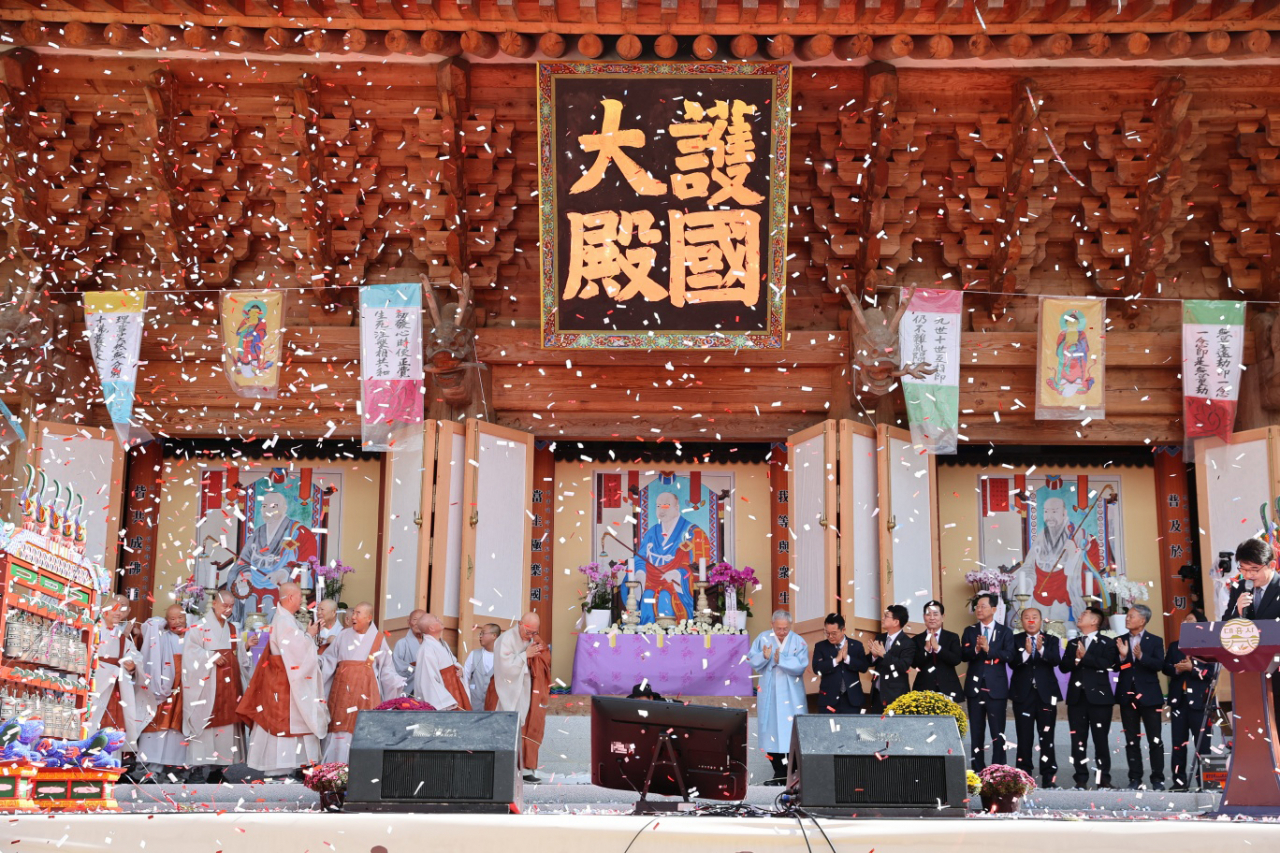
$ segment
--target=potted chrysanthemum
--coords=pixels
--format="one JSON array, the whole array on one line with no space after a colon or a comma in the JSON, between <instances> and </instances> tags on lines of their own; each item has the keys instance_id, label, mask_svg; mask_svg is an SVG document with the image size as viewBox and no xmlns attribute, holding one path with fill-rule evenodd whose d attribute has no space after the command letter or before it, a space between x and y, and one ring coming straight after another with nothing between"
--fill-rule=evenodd
<instances>
[{"instance_id":1,"label":"potted chrysanthemum","mask_svg":"<svg viewBox=\"0 0 1280 853\"><path fill-rule=\"evenodd\" d=\"M979 774L982 784L980 793L984 811L991 813L1012 813L1018 810L1022 798L1036 787L1033 778L1022 770L1002 764L988 765Z\"/></svg>"},{"instance_id":2,"label":"potted chrysanthemum","mask_svg":"<svg viewBox=\"0 0 1280 853\"><path fill-rule=\"evenodd\" d=\"M968 720L965 711L955 702L945 695L931 691L910 691L892 702L885 709L887 714L899 715L948 716L955 718L959 734L962 738L968 732Z\"/></svg>"},{"instance_id":3,"label":"potted chrysanthemum","mask_svg":"<svg viewBox=\"0 0 1280 853\"><path fill-rule=\"evenodd\" d=\"M342 810L348 783L348 764L333 762L311 766L303 770L303 784L309 789L319 793L321 810L334 812Z\"/></svg>"}]
</instances>

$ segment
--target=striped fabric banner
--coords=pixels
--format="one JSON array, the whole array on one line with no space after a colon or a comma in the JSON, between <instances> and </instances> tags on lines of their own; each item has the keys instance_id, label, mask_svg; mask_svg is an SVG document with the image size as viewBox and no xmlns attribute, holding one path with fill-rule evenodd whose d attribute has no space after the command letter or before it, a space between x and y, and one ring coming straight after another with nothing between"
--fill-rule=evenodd
<instances>
[{"instance_id":1,"label":"striped fabric banner","mask_svg":"<svg viewBox=\"0 0 1280 853\"><path fill-rule=\"evenodd\" d=\"M904 374L902 380L913 443L918 449L934 454L955 454L958 443L959 384L960 342L963 293L956 290L917 289L899 325L899 344L904 365L926 363L934 368L933 374L919 379Z\"/></svg>"},{"instance_id":2,"label":"striped fabric banner","mask_svg":"<svg viewBox=\"0 0 1280 853\"><path fill-rule=\"evenodd\" d=\"M360 295L362 402L362 429L363 445L366 450L389 451L395 441L393 434L400 427L424 421L424 371L422 351L422 293L420 283L363 286Z\"/></svg>"},{"instance_id":3,"label":"striped fabric banner","mask_svg":"<svg viewBox=\"0 0 1280 853\"><path fill-rule=\"evenodd\" d=\"M1217 435L1227 441L1233 430L1240 382L1244 340L1244 303L1229 301L1193 300L1183 302L1183 335L1182 339L1185 435L1189 438Z\"/></svg>"}]
</instances>

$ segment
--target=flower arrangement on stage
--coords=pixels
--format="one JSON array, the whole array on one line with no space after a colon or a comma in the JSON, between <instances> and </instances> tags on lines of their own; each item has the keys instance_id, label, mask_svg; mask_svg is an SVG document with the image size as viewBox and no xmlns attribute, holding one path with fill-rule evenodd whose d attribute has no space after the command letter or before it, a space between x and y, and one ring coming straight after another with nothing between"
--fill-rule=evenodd
<instances>
[{"instance_id":1,"label":"flower arrangement on stage","mask_svg":"<svg viewBox=\"0 0 1280 853\"><path fill-rule=\"evenodd\" d=\"M959 732L962 737L967 733L969 724L965 711L955 702L943 694L930 691L910 691L892 702L886 708L886 713L903 715L950 716L955 718Z\"/></svg>"},{"instance_id":2,"label":"flower arrangement on stage","mask_svg":"<svg viewBox=\"0 0 1280 853\"><path fill-rule=\"evenodd\" d=\"M436 709L433 705L410 697L402 697L404 696L387 700L378 705L374 710L383 711L389 710L402 711L435 711Z\"/></svg>"},{"instance_id":3,"label":"flower arrangement on stage","mask_svg":"<svg viewBox=\"0 0 1280 853\"><path fill-rule=\"evenodd\" d=\"M318 793L345 793L348 785L348 764L333 762L314 765L303 770L303 780L305 787Z\"/></svg>"},{"instance_id":4,"label":"flower arrangement on stage","mask_svg":"<svg viewBox=\"0 0 1280 853\"><path fill-rule=\"evenodd\" d=\"M1034 779L1024 771L1007 765L996 764L988 766L978 773L982 783L980 793L983 798L1014 798L1021 797L1030 792L1036 787Z\"/></svg>"},{"instance_id":5,"label":"flower arrangement on stage","mask_svg":"<svg viewBox=\"0 0 1280 853\"><path fill-rule=\"evenodd\" d=\"M204 611L206 594L204 589L192 575L185 580L176 583L171 593L175 603L179 604L185 612L192 615L201 616Z\"/></svg>"},{"instance_id":6,"label":"flower arrangement on stage","mask_svg":"<svg viewBox=\"0 0 1280 853\"><path fill-rule=\"evenodd\" d=\"M1115 575L1103 577L1103 585L1106 590L1113 594L1115 600L1121 603L1122 608L1127 609L1137 602L1145 601L1149 598L1148 585L1138 582L1130 581L1123 577Z\"/></svg>"},{"instance_id":7,"label":"flower arrangement on stage","mask_svg":"<svg viewBox=\"0 0 1280 853\"><path fill-rule=\"evenodd\" d=\"M973 588L973 594L968 602L971 609L976 605L979 595L984 593L993 592L999 595L1003 601L1008 602L1006 591L1014 581L1016 568L1012 569L1006 566L1001 566L997 569L984 569L977 571L972 571L965 574L965 581L971 584Z\"/></svg>"},{"instance_id":8,"label":"flower arrangement on stage","mask_svg":"<svg viewBox=\"0 0 1280 853\"><path fill-rule=\"evenodd\" d=\"M683 620L668 628L655 623L632 626L628 625L618 629L613 629L615 633L630 634L655 635L738 635L748 633L731 626L722 624L708 625L698 623L693 620Z\"/></svg>"},{"instance_id":9,"label":"flower arrangement on stage","mask_svg":"<svg viewBox=\"0 0 1280 853\"><path fill-rule=\"evenodd\" d=\"M338 559L329 564L322 564L316 557L310 557L309 562L318 586L317 590L318 600L329 599L340 602L346 575L356 570Z\"/></svg>"},{"instance_id":10,"label":"flower arrangement on stage","mask_svg":"<svg viewBox=\"0 0 1280 853\"><path fill-rule=\"evenodd\" d=\"M752 616L748 592L760 588L760 583L752 567L747 566L740 570L728 563L722 561L709 568L707 572L707 580L709 584L709 592L718 593L721 600L721 610L735 609L745 611L748 617ZM733 594L733 601L737 606L728 608L730 590Z\"/></svg>"},{"instance_id":11,"label":"flower arrangement on stage","mask_svg":"<svg viewBox=\"0 0 1280 853\"><path fill-rule=\"evenodd\" d=\"M978 795L982 792L983 783L978 773L970 769L966 769L966 782L967 792L972 795Z\"/></svg>"},{"instance_id":12,"label":"flower arrangement on stage","mask_svg":"<svg viewBox=\"0 0 1280 853\"><path fill-rule=\"evenodd\" d=\"M625 564L603 566L595 561L578 567L578 571L583 574L587 581L587 588L580 597L582 610L607 610L611 608L613 590L616 586L621 575L625 573Z\"/></svg>"}]
</instances>

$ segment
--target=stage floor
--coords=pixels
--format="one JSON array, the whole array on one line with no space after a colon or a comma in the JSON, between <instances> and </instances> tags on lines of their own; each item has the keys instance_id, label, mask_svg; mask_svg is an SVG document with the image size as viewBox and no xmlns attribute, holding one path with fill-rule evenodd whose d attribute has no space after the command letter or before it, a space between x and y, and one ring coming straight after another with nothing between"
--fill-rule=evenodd
<instances>
[{"instance_id":1,"label":"stage floor","mask_svg":"<svg viewBox=\"0 0 1280 853\"><path fill-rule=\"evenodd\" d=\"M1126 853L1220 853L1276 849L1280 828L1273 823L1181 819L1151 820L1056 820L1048 818L988 818L921 820L811 821L794 818L642 817L607 815L417 815L223 812L219 814L16 816L4 820L7 849L19 853L99 853L106 851L181 851L188 853L420 853L439 850L472 853L511 853L515 851L554 851L558 853L666 853L677 850L717 853L792 851L849 853L990 853L994 850L1033 849L1040 853L1077 853L1081 850L1125 849Z\"/></svg>"}]
</instances>

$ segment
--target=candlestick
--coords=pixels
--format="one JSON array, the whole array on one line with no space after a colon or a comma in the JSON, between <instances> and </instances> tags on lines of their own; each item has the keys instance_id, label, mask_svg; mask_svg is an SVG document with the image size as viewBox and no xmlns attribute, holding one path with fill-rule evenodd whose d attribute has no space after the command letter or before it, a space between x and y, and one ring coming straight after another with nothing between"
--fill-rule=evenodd
<instances>
[{"instance_id":1,"label":"candlestick","mask_svg":"<svg viewBox=\"0 0 1280 853\"><path fill-rule=\"evenodd\" d=\"M709 603L706 594L706 590L709 584L704 580L700 580L693 585L697 592L697 597L695 622L702 625L707 625L711 624L712 620Z\"/></svg>"},{"instance_id":2,"label":"candlestick","mask_svg":"<svg viewBox=\"0 0 1280 853\"><path fill-rule=\"evenodd\" d=\"M626 605L625 612L621 620L624 625L638 625L640 622L640 616L638 610L638 603L639 591L641 584L637 581L629 579L624 583L627 589Z\"/></svg>"}]
</instances>

